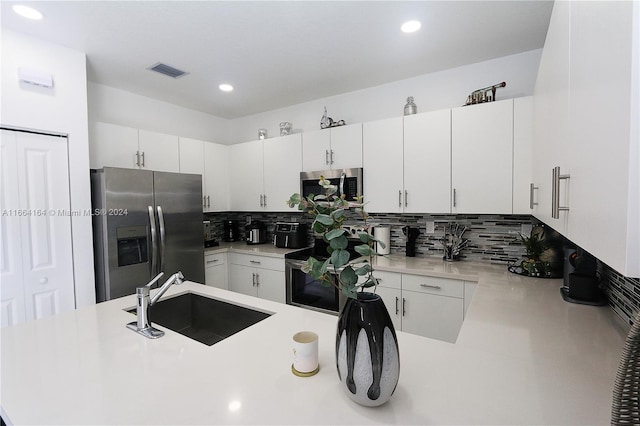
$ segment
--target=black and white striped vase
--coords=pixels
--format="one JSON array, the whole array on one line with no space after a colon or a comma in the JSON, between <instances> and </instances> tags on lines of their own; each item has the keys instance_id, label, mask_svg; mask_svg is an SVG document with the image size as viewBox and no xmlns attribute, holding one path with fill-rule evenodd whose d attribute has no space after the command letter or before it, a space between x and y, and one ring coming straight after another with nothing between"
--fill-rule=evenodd
<instances>
[{"instance_id":1,"label":"black and white striped vase","mask_svg":"<svg viewBox=\"0 0 640 426\"><path fill-rule=\"evenodd\" d=\"M399 355L397 339L393 324L384 303L379 295L373 293L359 292L356 299L349 298L346 303L339 317L336 338L336 362L339 377L348 396L359 404L367 406L378 406L387 402L395 390L399 376Z\"/></svg>"}]
</instances>

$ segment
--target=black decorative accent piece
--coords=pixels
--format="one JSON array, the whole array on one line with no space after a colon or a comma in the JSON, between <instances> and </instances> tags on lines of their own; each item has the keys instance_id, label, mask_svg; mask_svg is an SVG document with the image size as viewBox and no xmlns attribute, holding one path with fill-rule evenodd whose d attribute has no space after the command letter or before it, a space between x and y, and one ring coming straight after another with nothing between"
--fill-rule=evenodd
<instances>
[{"instance_id":1,"label":"black decorative accent piece","mask_svg":"<svg viewBox=\"0 0 640 426\"><path fill-rule=\"evenodd\" d=\"M339 378L350 398L361 405L370 406L376 406L384 404L392 395L396 387L399 376L399 356L397 339L394 327L388 312L380 296L374 293L358 292L357 299L349 298L346 303L340 315L338 322L336 340L336 361Z\"/></svg>"}]
</instances>

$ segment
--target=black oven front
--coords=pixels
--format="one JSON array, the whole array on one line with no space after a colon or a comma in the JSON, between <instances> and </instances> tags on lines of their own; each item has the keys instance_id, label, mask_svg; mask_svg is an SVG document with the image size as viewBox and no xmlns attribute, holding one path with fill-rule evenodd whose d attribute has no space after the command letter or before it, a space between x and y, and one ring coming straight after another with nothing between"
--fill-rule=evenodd
<instances>
[{"instance_id":1,"label":"black oven front","mask_svg":"<svg viewBox=\"0 0 640 426\"><path fill-rule=\"evenodd\" d=\"M286 300L287 304L331 314L338 315L346 300L341 291L333 286L325 286L318 280L313 279L310 275L302 271L302 265L306 262L303 260L291 259L287 259L285 263L286 265Z\"/></svg>"}]
</instances>

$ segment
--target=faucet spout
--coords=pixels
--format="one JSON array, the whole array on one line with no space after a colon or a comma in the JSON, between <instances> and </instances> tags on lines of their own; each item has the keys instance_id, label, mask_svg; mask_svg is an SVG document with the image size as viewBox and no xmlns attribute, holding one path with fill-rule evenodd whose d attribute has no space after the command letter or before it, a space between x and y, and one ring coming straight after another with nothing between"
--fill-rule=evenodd
<instances>
[{"instance_id":1,"label":"faucet spout","mask_svg":"<svg viewBox=\"0 0 640 426\"><path fill-rule=\"evenodd\" d=\"M159 289L150 301L149 306L153 306L162 296L166 292L170 286L174 284L179 285L183 283L184 277L181 271L178 272L169 277Z\"/></svg>"}]
</instances>

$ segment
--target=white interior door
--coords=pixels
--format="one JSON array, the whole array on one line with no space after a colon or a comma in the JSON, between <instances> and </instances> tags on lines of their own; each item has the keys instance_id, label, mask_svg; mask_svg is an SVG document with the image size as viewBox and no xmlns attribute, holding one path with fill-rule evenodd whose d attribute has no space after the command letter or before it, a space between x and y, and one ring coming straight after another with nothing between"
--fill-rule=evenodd
<instances>
[{"instance_id":1,"label":"white interior door","mask_svg":"<svg viewBox=\"0 0 640 426\"><path fill-rule=\"evenodd\" d=\"M18 194L18 169L16 161L16 132L2 130L0 136L0 208L1 212L0 221L0 326L14 325L25 320L25 306L23 282L21 237L20 224L21 217L16 214L21 209Z\"/></svg>"},{"instance_id":2,"label":"white interior door","mask_svg":"<svg viewBox=\"0 0 640 426\"><path fill-rule=\"evenodd\" d=\"M17 221L2 231L18 234L18 238L21 242L20 251L14 252L21 254L21 262L23 281L25 320L37 319L75 309L71 229L71 215L84 213L70 211L67 138L19 132L9 132L14 134L14 138L6 138L11 143L15 143L15 154L14 160L17 170L17 178L13 182L15 186L9 188L3 185L3 198L16 200L14 192L18 193ZM3 275L3 287L6 282ZM3 147L5 138L3 131Z\"/></svg>"}]
</instances>

